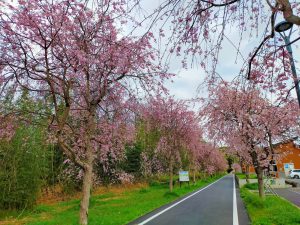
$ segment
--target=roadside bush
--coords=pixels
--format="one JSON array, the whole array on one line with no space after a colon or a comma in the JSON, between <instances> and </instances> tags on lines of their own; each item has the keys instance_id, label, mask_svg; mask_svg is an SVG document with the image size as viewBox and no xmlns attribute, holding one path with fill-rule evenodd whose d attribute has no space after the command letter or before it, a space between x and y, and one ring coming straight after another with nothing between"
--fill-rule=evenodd
<instances>
[{"instance_id":1,"label":"roadside bush","mask_svg":"<svg viewBox=\"0 0 300 225\"><path fill-rule=\"evenodd\" d=\"M94 170L96 182L101 184L107 186L110 184L119 183L121 183L119 179L120 165L120 161L109 152L108 152L106 156L106 160L102 160L98 159L95 160Z\"/></svg>"},{"instance_id":2,"label":"roadside bush","mask_svg":"<svg viewBox=\"0 0 300 225\"><path fill-rule=\"evenodd\" d=\"M71 195L81 190L82 186L83 170L78 166L74 164L71 160L64 158L64 161L63 161L61 166L62 168L59 174L59 178L58 179L60 184L62 188L62 192L67 195Z\"/></svg>"},{"instance_id":3,"label":"roadside bush","mask_svg":"<svg viewBox=\"0 0 300 225\"><path fill-rule=\"evenodd\" d=\"M10 142L1 141L0 146L0 188L1 192L0 197L0 208L5 209L15 209L30 208L35 204L41 185L41 177L47 170L46 166L47 156L46 146L43 143L42 131L32 126L24 126L18 128L14 136Z\"/></svg>"},{"instance_id":4,"label":"roadside bush","mask_svg":"<svg viewBox=\"0 0 300 225\"><path fill-rule=\"evenodd\" d=\"M244 185L244 187L250 190L258 190L258 183L248 183Z\"/></svg>"},{"instance_id":5,"label":"roadside bush","mask_svg":"<svg viewBox=\"0 0 300 225\"><path fill-rule=\"evenodd\" d=\"M246 179L246 174L244 173L235 173L236 176L238 176L238 178L242 179ZM257 175L252 173L251 174L247 174L249 175L249 179L257 179Z\"/></svg>"},{"instance_id":6,"label":"roadside bush","mask_svg":"<svg viewBox=\"0 0 300 225\"><path fill-rule=\"evenodd\" d=\"M142 175L141 172L141 157L142 149L140 145L136 144L133 146L126 146L125 157L125 159L123 163L122 162L122 167L125 172L134 175L135 177L139 177Z\"/></svg>"},{"instance_id":7,"label":"roadside bush","mask_svg":"<svg viewBox=\"0 0 300 225\"><path fill-rule=\"evenodd\" d=\"M149 185L153 187L154 186L161 186L161 183L155 180L153 180L149 182Z\"/></svg>"},{"instance_id":8,"label":"roadside bush","mask_svg":"<svg viewBox=\"0 0 300 225\"><path fill-rule=\"evenodd\" d=\"M58 145L53 144L49 146L47 151L48 151L47 155L48 155L48 169L47 173L43 175L44 184L43 185L47 187L51 186L50 187L62 182L62 175L64 172L65 166L64 162L66 158L61 150Z\"/></svg>"}]
</instances>

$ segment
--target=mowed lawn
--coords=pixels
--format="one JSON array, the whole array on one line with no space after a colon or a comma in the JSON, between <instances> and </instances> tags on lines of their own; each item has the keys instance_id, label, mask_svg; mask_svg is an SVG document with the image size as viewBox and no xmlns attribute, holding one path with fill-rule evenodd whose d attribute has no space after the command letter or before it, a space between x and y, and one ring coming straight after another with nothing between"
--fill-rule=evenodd
<instances>
[{"instance_id":1,"label":"mowed lawn","mask_svg":"<svg viewBox=\"0 0 300 225\"><path fill-rule=\"evenodd\" d=\"M251 225L300 225L300 209L296 206L284 199L280 197L274 196L268 196L263 200L259 198L257 193L252 193L246 188L241 188L241 195L246 206L249 215L251 220ZM248 188L254 190L257 185L250 184Z\"/></svg>"},{"instance_id":2,"label":"mowed lawn","mask_svg":"<svg viewBox=\"0 0 300 225\"><path fill-rule=\"evenodd\" d=\"M140 185L122 188L123 187L108 189L105 193L99 194L93 194L90 204L89 219L89 225L112 225L125 224L151 211L160 206L175 200L175 199L206 185L220 178L223 175L218 175L210 178L199 180L195 184L184 184L181 188L176 184L173 192L171 194L168 190L168 184L163 184L155 183L151 185ZM10 225L13 224L20 224L39 225L78 224L80 199L73 200L51 204L45 204L39 205L34 209L30 211L18 212L0 212L0 224Z\"/></svg>"}]
</instances>

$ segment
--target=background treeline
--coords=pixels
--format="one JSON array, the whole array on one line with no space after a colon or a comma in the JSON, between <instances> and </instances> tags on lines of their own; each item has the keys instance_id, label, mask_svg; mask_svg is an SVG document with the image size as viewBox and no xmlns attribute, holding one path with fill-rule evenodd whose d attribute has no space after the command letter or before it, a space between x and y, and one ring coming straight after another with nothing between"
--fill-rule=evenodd
<instances>
[{"instance_id":1,"label":"background treeline","mask_svg":"<svg viewBox=\"0 0 300 225\"><path fill-rule=\"evenodd\" d=\"M15 132L11 139L1 139L0 144L0 208L5 209L18 209L31 208L36 202L40 195L59 190L61 194L68 195L80 190L82 185L82 170L67 158L57 144L48 135L48 125L51 118L51 110L42 107L42 101L47 101L36 96L30 96L27 91L23 91L17 100L12 98L6 99L4 107L10 111L19 112L20 116L15 124ZM94 185L104 185L117 184L142 181L153 182L167 182L167 175L169 171L169 164L168 160L161 151L157 151L157 147L162 135L161 131L155 126L148 130L149 122L137 115L134 124L134 137L126 143L122 152L117 155L113 152L107 150L106 156L102 156L96 159L94 167ZM188 170L194 170L194 177L199 176L200 172L204 175L211 175L225 169L222 165L213 169L211 165L219 163L206 164L203 159L200 167L194 168L195 160L190 159L193 155L183 146L181 146L177 149L179 155L172 169L173 173L178 174L179 169ZM209 155L204 156L209 163ZM178 177L174 176L174 180Z\"/></svg>"}]
</instances>

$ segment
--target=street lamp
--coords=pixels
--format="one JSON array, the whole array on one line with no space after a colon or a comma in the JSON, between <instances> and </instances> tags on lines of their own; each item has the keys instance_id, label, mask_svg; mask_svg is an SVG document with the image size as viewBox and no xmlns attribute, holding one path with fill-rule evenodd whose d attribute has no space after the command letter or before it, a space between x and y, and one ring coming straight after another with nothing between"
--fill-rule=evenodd
<instances>
[{"instance_id":1,"label":"street lamp","mask_svg":"<svg viewBox=\"0 0 300 225\"><path fill-rule=\"evenodd\" d=\"M284 40L286 45L286 48L289 54L289 58L291 66L292 73L296 91L299 106L300 108L300 95L299 80L297 76L295 64L294 62L292 49L290 41L290 37L292 33L292 31L293 23L287 22L288 21L284 21L279 23L275 26L275 31L279 33ZM290 30L290 31L288 35L284 32L288 30Z\"/></svg>"}]
</instances>

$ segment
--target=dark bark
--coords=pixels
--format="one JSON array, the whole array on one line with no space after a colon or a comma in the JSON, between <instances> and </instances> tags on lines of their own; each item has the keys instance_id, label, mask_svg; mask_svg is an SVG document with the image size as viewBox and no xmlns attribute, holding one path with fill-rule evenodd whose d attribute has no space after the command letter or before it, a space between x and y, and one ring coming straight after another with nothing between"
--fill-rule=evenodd
<instances>
[{"instance_id":1,"label":"dark bark","mask_svg":"<svg viewBox=\"0 0 300 225\"><path fill-rule=\"evenodd\" d=\"M194 167L193 172L193 182L195 185L196 181L196 169Z\"/></svg>"},{"instance_id":2,"label":"dark bark","mask_svg":"<svg viewBox=\"0 0 300 225\"><path fill-rule=\"evenodd\" d=\"M88 223L88 219L89 203L92 185L93 175L93 169L91 161L90 163L91 165L86 166L84 173L83 181L82 198L80 206L80 219L79 223L82 225L87 225Z\"/></svg>"},{"instance_id":3,"label":"dark bark","mask_svg":"<svg viewBox=\"0 0 300 225\"><path fill-rule=\"evenodd\" d=\"M169 168L169 174L170 172L169 176L170 174L169 187L171 193L173 190L173 157L171 154Z\"/></svg>"},{"instance_id":4,"label":"dark bark","mask_svg":"<svg viewBox=\"0 0 300 225\"><path fill-rule=\"evenodd\" d=\"M86 160L84 168L83 186L82 191L82 198L80 206L80 216L79 223L82 225L87 225L88 223L88 219L89 205L92 186L93 178L93 165L94 159L93 148L91 142L91 140L95 132L95 115L96 109L95 107L91 107L90 114L87 119L87 127L89 128L84 135L85 135L86 154Z\"/></svg>"},{"instance_id":5,"label":"dark bark","mask_svg":"<svg viewBox=\"0 0 300 225\"><path fill-rule=\"evenodd\" d=\"M263 198L265 197L264 188L263 175L263 171L261 167L256 167L255 169L258 179L258 185L259 195L262 199Z\"/></svg>"},{"instance_id":6,"label":"dark bark","mask_svg":"<svg viewBox=\"0 0 300 225\"><path fill-rule=\"evenodd\" d=\"M262 199L263 198L265 197L264 189L263 174L263 166L262 168L259 162L258 154L254 150L254 144L252 147L252 152L250 154L252 158L252 162L255 169L255 171L257 175L258 179L258 183L259 195Z\"/></svg>"},{"instance_id":7,"label":"dark bark","mask_svg":"<svg viewBox=\"0 0 300 225\"><path fill-rule=\"evenodd\" d=\"M249 165L246 165L246 173L245 171L246 177L246 182L249 183Z\"/></svg>"}]
</instances>

